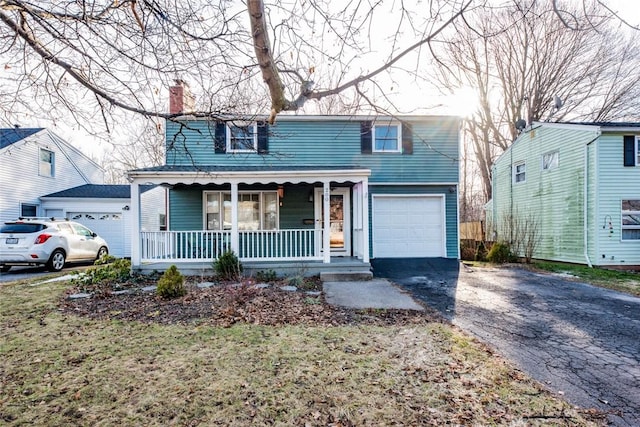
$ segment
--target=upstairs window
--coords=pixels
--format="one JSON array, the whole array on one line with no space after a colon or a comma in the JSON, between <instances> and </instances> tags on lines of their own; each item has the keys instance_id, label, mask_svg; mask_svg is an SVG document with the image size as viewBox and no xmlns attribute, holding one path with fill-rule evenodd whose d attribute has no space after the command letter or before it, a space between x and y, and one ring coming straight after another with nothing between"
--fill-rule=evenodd
<instances>
[{"instance_id":1,"label":"upstairs window","mask_svg":"<svg viewBox=\"0 0 640 427\"><path fill-rule=\"evenodd\" d=\"M621 215L622 213L622 240L640 240L640 200L622 200Z\"/></svg>"},{"instance_id":2,"label":"upstairs window","mask_svg":"<svg viewBox=\"0 0 640 427\"><path fill-rule=\"evenodd\" d=\"M257 134L256 124L252 124L228 123L227 142L227 152L256 152L258 139Z\"/></svg>"},{"instance_id":3,"label":"upstairs window","mask_svg":"<svg viewBox=\"0 0 640 427\"><path fill-rule=\"evenodd\" d=\"M519 163L514 165L513 168L513 182L516 183L521 183L525 182L526 176L526 165L523 161L523 163Z\"/></svg>"},{"instance_id":4,"label":"upstairs window","mask_svg":"<svg viewBox=\"0 0 640 427\"><path fill-rule=\"evenodd\" d=\"M640 137L632 135L625 135L623 138L624 142L623 151L623 163L625 167L634 166L640 166L640 148L639 139Z\"/></svg>"},{"instance_id":5,"label":"upstairs window","mask_svg":"<svg viewBox=\"0 0 640 427\"><path fill-rule=\"evenodd\" d=\"M375 124L373 130L374 138L374 152L400 152L401 142L401 129L398 124L384 125Z\"/></svg>"},{"instance_id":6,"label":"upstairs window","mask_svg":"<svg viewBox=\"0 0 640 427\"><path fill-rule=\"evenodd\" d=\"M554 151L554 152L544 154L542 158L542 169L545 170L550 170L554 169L558 167L558 151Z\"/></svg>"},{"instance_id":7,"label":"upstairs window","mask_svg":"<svg viewBox=\"0 0 640 427\"><path fill-rule=\"evenodd\" d=\"M53 177L55 172L54 167L54 152L41 148L39 154L39 176Z\"/></svg>"}]
</instances>

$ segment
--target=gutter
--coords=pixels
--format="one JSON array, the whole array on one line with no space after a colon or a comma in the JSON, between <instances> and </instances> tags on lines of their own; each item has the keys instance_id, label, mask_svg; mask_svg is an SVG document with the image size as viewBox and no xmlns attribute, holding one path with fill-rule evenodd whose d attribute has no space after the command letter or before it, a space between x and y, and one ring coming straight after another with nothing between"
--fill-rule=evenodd
<instances>
[{"instance_id":1,"label":"gutter","mask_svg":"<svg viewBox=\"0 0 640 427\"><path fill-rule=\"evenodd\" d=\"M601 131L599 128L596 132L596 136L585 144L584 159L584 171L583 194L583 234L584 256L587 263L588 267L593 268L593 266L588 253L588 184L589 174L588 163L589 146L601 136ZM597 173L597 149L594 154L595 158L596 170ZM595 181L597 186L597 178Z\"/></svg>"}]
</instances>

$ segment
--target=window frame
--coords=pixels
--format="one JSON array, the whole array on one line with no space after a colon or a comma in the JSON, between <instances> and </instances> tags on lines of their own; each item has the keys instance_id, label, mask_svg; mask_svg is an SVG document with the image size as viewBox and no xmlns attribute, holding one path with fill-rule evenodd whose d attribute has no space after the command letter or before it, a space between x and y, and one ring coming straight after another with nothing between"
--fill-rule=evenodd
<instances>
[{"instance_id":1,"label":"window frame","mask_svg":"<svg viewBox=\"0 0 640 427\"><path fill-rule=\"evenodd\" d=\"M235 122L235 123L226 123L226 152L231 153L256 153L258 150L258 131L256 122L246 123ZM240 140L245 141L252 141L252 148L236 149L233 148L234 140L236 141ZM246 129L247 133L251 132L251 137L246 136L242 138L234 134L234 129Z\"/></svg>"},{"instance_id":2,"label":"window frame","mask_svg":"<svg viewBox=\"0 0 640 427\"><path fill-rule=\"evenodd\" d=\"M260 190L254 191L249 190L238 192L238 203L242 202L239 196L253 196L258 195L258 208L259 228L255 230L243 228L238 225L238 231L271 231L280 229L280 214L277 190ZM229 208L231 192L227 191L203 191L203 229L209 231L228 231L232 228L225 228L225 202L229 202ZM209 228L208 213L208 195L217 195L218 206L219 224L219 228ZM264 219L269 212L267 209L267 200L266 195L270 195L275 198L275 228L265 229L266 220ZM240 217L240 206L238 206L238 212Z\"/></svg>"},{"instance_id":3,"label":"window frame","mask_svg":"<svg viewBox=\"0 0 640 427\"><path fill-rule=\"evenodd\" d=\"M514 163L512 167L512 180L513 184L521 184L526 182L526 164L525 160L520 162ZM519 172L517 168L521 166L525 167L523 168L525 169ZM520 175L524 176L522 180L518 180L518 178L519 174Z\"/></svg>"},{"instance_id":4,"label":"window frame","mask_svg":"<svg viewBox=\"0 0 640 427\"><path fill-rule=\"evenodd\" d=\"M550 171L558 168L559 166L559 152L558 150L554 150L543 154L542 157L541 161L542 161L541 167L543 171ZM551 156L551 163L546 162L545 159L547 156Z\"/></svg>"},{"instance_id":5,"label":"window frame","mask_svg":"<svg viewBox=\"0 0 640 427\"><path fill-rule=\"evenodd\" d=\"M378 123L374 123L372 127L372 153L402 153L402 127L401 123L397 122L391 122L386 124ZM396 142L396 149L378 149L376 143L378 139L377 134L377 129L382 128L390 128L395 127L397 131ZM389 138L387 138L383 141L392 140Z\"/></svg>"},{"instance_id":6,"label":"window frame","mask_svg":"<svg viewBox=\"0 0 640 427\"><path fill-rule=\"evenodd\" d=\"M55 152L52 151L43 147L39 147L38 156L39 156L38 161L38 175L45 177L55 177ZM50 161L46 162L43 158L43 153L49 153ZM42 169L47 164L48 172Z\"/></svg>"},{"instance_id":7,"label":"window frame","mask_svg":"<svg viewBox=\"0 0 640 427\"><path fill-rule=\"evenodd\" d=\"M37 217L38 215L39 204L27 203L20 203L20 217ZM26 215L25 212L25 208L30 208L34 210L35 214L33 215Z\"/></svg>"},{"instance_id":8,"label":"window frame","mask_svg":"<svg viewBox=\"0 0 640 427\"><path fill-rule=\"evenodd\" d=\"M640 166L640 136L636 135L634 138L634 154L635 165L636 167Z\"/></svg>"},{"instance_id":9,"label":"window frame","mask_svg":"<svg viewBox=\"0 0 640 427\"><path fill-rule=\"evenodd\" d=\"M621 202L621 218L620 216L621 233L620 237L621 241L631 241L631 242L640 240L640 199L622 199ZM634 215L638 217L637 225L625 224L624 217L627 216L631 216ZM624 209L625 202L635 202L638 206L636 210ZM633 232L638 236L635 238L625 238L625 231L629 231Z\"/></svg>"}]
</instances>

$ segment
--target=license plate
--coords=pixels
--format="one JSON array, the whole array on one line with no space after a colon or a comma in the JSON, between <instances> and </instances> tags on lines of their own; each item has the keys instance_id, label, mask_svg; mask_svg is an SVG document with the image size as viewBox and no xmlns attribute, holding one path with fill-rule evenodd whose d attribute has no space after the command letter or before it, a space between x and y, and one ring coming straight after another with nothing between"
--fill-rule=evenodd
<instances>
[{"instance_id":1,"label":"license plate","mask_svg":"<svg viewBox=\"0 0 640 427\"><path fill-rule=\"evenodd\" d=\"M18 238L7 238L6 240L6 244L17 244L18 242Z\"/></svg>"}]
</instances>

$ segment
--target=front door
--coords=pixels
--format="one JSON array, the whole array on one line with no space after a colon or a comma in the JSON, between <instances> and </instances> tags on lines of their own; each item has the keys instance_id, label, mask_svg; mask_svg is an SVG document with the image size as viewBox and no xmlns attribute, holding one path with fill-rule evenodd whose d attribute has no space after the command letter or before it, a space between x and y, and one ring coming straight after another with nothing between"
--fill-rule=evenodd
<instances>
[{"instance_id":1,"label":"front door","mask_svg":"<svg viewBox=\"0 0 640 427\"><path fill-rule=\"evenodd\" d=\"M330 240L331 256L351 256L351 237L350 232L351 228L350 219L350 188L335 188L330 191L329 201L330 205L329 209L330 213ZM316 229L323 230L324 226L323 212L324 214L323 204L324 200L322 187L316 190L314 199L315 203Z\"/></svg>"}]
</instances>

